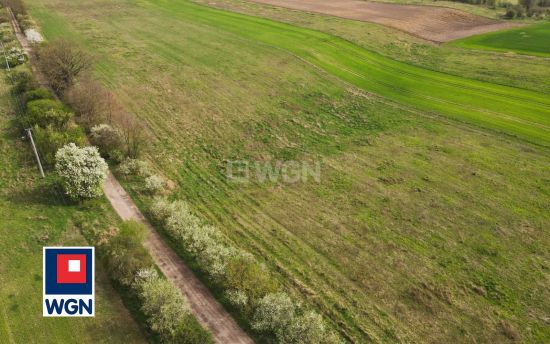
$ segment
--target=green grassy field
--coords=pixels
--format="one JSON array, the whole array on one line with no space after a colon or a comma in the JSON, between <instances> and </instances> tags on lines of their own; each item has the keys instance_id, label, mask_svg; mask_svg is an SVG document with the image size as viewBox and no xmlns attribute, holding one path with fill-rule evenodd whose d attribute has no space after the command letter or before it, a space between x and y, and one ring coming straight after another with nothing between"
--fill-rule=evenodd
<instances>
[{"instance_id":1,"label":"green grassy field","mask_svg":"<svg viewBox=\"0 0 550 344\"><path fill-rule=\"evenodd\" d=\"M0 83L0 214L2 225L0 229L0 343L144 343L143 335L122 303L121 299L111 285L101 265L96 265L96 318L42 318L42 247L63 245L80 246L86 245L86 241L71 224L71 218L77 214L81 214L91 221L102 221L105 225L116 224L116 215L111 212L104 200L84 206L66 206L63 201L42 186L28 142L22 142L12 128L13 113L10 102L8 90L4 80L6 74L2 72Z\"/></svg>"},{"instance_id":2,"label":"green grassy field","mask_svg":"<svg viewBox=\"0 0 550 344\"><path fill-rule=\"evenodd\" d=\"M200 216L221 228L237 245L253 252L271 267L290 291L322 312L345 338L357 342L510 342L517 338L526 342L545 342L550 335L544 319L549 309L546 281L549 261L548 214L550 152L545 148L498 132L507 131L542 144L549 140L545 130L525 122L546 120L548 95L438 73L389 59L348 42L355 41L368 48L384 47L380 52L388 56L417 47L433 61L423 63L418 54L415 64L430 63L434 69L451 68L461 75L463 66L441 66L431 54L437 49L399 33L401 46L391 45L392 30L340 20L334 30L344 39L348 33L356 35L346 41L315 31L200 7L181 1L41 0L29 1L32 13L48 38L71 37L82 42L97 56L96 74L113 89L125 106L146 124L151 136L147 154L158 170L177 184L174 196L189 201ZM223 173L226 159L321 161L322 181L292 184L254 182L245 185L229 183ZM540 76L534 73L522 80L513 77L520 64L511 58L513 69L496 77L480 67L469 75L516 86L521 82L534 90ZM330 26L318 16L286 18L286 11L277 12L288 21L299 20L319 30ZM460 48L445 47L445 53L460 62ZM380 31L388 32L387 39L378 37ZM475 125L489 126L495 130L480 129ZM495 57L504 64L506 57Z\"/></svg>"},{"instance_id":3,"label":"green grassy field","mask_svg":"<svg viewBox=\"0 0 550 344\"><path fill-rule=\"evenodd\" d=\"M491 50L507 52L514 52L522 54L550 57L550 23L543 23L514 29L484 34L470 37L453 42L450 44L466 48Z\"/></svg>"},{"instance_id":4,"label":"green grassy field","mask_svg":"<svg viewBox=\"0 0 550 344\"><path fill-rule=\"evenodd\" d=\"M308 13L241 0L220 0L213 2L206 0L195 0L195 2L204 4L222 9L279 21L302 27L324 32L342 38L362 47L393 59L420 67L445 73L498 84L517 87L550 94L550 78L545 77L550 74L550 65L546 59L522 55L496 54L490 51L466 49L447 44L443 45L436 45L432 43L384 26L366 22L347 20L322 14Z\"/></svg>"}]
</instances>

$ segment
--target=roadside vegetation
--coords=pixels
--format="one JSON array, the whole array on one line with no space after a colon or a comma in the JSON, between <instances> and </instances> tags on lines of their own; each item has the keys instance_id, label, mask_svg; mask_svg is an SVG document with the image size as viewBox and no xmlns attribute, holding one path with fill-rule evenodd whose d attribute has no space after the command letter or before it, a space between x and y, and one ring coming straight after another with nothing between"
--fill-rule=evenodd
<instances>
[{"instance_id":1,"label":"roadside vegetation","mask_svg":"<svg viewBox=\"0 0 550 344\"><path fill-rule=\"evenodd\" d=\"M36 78L25 64L15 68L6 60L6 77L12 85L10 93L2 82L2 98L9 94L16 110L14 118L3 118L2 123L11 125L3 129L18 133L28 128L33 131L40 158L44 161L47 173L46 178L32 183L35 188L15 197L31 202L35 192L39 203L54 200L50 207L56 210L37 217L44 221L55 222L56 240L64 236L63 231L70 232L70 236L65 244L88 243L98 247L97 254L127 305L149 330L149 340L165 343L213 343L211 334L201 327L192 314L189 305L176 287L157 272L153 261L143 244L145 230L139 224L130 222L121 224L103 198L102 186L107 174L108 166L97 147L87 146L86 134L75 121L82 115L88 116L85 124L93 125L92 119L99 119L100 107L91 101L98 93L88 94L86 100L75 88L80 75L90 67L89 55L73 43L66 41L56 41L41 44L38 55L38 61L47 78L48 86L55 91L55 95L46 87L39 87ZM136 330L132 318L116 321L102 308L98 305L101 310L96 312L100 319L109 319L112 329L104 325L105 332L94 333L91 338L84 327L81 340L93 342L92 337L108 342L142 342L142 333ZM114 143L113 132L92 130L92 136L107 158L112 158L112 149L123 150L123 137ZM10 342L25 341L19 332L14 334L4 312L2 330ZM41 236L35 238L37 246L50 243L50 234L47 229ZM119 157L137 154L137 143L131 142ZM78 95L80 102L73 102L73 108L66 105L58 99L65 99L70 89L72 99ZM74 339L74 332L61 330L63 336ZM127 136L134 137L136 129L125 128ZM38 226L39 221L31 218L30 227ZM105 274L98 278L102 284L107 281ZM35 283L39 285L41 275L35 274ZM18 304L14 303L11 310L17 310ZM60 219L56 218L55 212L62 214ZM100 299L102 287L97 286ZM35 336L35 332L30 332L25 336ZM42 298L30 297L31 301ZM98 267L99 272L104 274L103 269ZM127 312L120 303L119 308Z\"/></svg>"},{"instance_id":2,"label":"roadside vegetation","mask_svg":"<svg viewBox=\"0 0 550 344\"><path fill-rule=\"evenodd\" d=\"M481 114L490 107L499 114L533 105L532 113L545 114L548 82L540 72L548 63L485 53L466 54L479 66L469 71L466 63L446 66L437 62L437 48L380 27L339 21L335 31L352 32L364 43L352 47L330 36L265 20L220 12L183 2L148 1L134 2L41 0L29 2L31 12L43 28L47 38L71 37L96 54L94 73L144 127L148 140L140 160L149 160L150 172L122 180L142 209L149 209L153 196L170 192L169 200L183 200L202 225L217 228L228 246L251 253L259 264L264 264L289 298L277 293L265 302L289 311L293 304L303 303L297 315L305 316L313 309L346 340L360 342L459 342L466 338L479 342L546 342L550 334L545 322L548 296L544 283L548 262L548 165L550 158L546 147L500 133L446 118L440 112L467 107L472 98ZM271 161L322 161L322 182L291 183L250 181L246 184L229 183L223 171L227 160ZM442 99L455 93L463 95L431 113L416 106L415 91ZM328 64L342 62L368 79L357 87L336 77ZM164 229L187 262L198 259L187 246L188 233ZM291 11L278 10L282 21L300 20L307 26L328 25L323 16L297 14L286 19ZM401 65L362 48L377 45L385 56L420 49L429 62L422 62L422 54L403 54ZM409 67L408 59L450 70L464 77L458 78ZM380 81L385 67L391 80L404 88L387 90L367 84L370 75ZM243 303L243 294L223 289L217 296ZM458 62L465 50L445 46L443 51ZM130 170L141 170L144 164L133 161L121 165L120 175ZM498 74L484 59L513 66ZM471 81L475 78L533 90L499 86ZM404 101L389 101L379 94L399 97ZM547 140L547 131L537 129L540 139ZM256 329L266 329L266 321L257 321ZM448 88L446 93L438 89L440 82ZM402 39L392 46L394 34ZM524 99L526 93L538 99Z\"/></svg>"},{"instance_id":3,"label":"roadside vegetation","mask_svg":"<svg viewBox=\"0 0 550 344\"><path fill-rule=\"evenodd\" d=\"M2 225L0 229L0 336L2 343L47 343L72 342L76 338L83 342L92 342L119 343L123 342L144 343L143 333L126 309L118 294L111 284L105 268L101 265L96 266L96 306L98 310L94 318L42 318L42 246L81 246L89 244L74 225L73 218L78 217L96 223L98 227L119 226L119 220L103 198L83 204L74 204L65 199L62 190L56 188L48 179L40 179L29 141L21 139L22 134L16 128L17 116L6 73L2 71L0 81L0 213L2 217Z\"/></svg>"}]
</instances>

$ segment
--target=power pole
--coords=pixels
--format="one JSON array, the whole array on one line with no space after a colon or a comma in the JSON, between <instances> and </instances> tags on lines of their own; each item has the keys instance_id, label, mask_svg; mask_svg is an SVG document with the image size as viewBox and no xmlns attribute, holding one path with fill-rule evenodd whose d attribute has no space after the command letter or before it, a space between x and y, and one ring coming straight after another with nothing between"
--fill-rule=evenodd
<instances>
[{"instance_id":1,"label":"power pole","mask_svg":"<svg viewBox=\"0 0 550 344\"><path fill-rule=\"evenodd\" d=\"M31 129L29 128L24 130L28 131L27 132L29 138L32 145L35 156L38 164L41 175L43 178L45 177L41 162L35 145L32 135Z\"/></svg>"}]
</instances>

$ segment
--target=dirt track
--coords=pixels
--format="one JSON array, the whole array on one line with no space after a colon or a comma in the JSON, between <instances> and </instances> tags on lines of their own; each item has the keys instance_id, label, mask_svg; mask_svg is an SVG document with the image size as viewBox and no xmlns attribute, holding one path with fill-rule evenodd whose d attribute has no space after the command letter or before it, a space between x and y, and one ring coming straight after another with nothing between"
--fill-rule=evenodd
<instances>
[{"instance_id":1,"label":"dirt track","mask_svg":"<svg viewBox=\"0 0 550 344\"><path fill-rule=\"evenodd\" d=\"M123 220L133 220L144 223L149 230L145 245L164 275L176 285L186 297L194 314L202 325L208 327L212 332L217 343L230 344L253 344L252 339L244 332L204 285L165 242L162 238L144 217L130 197L110 172L104 186L104 192L115 210Z\"/></svg>"},{"instance_id":2,"label":"dirt track","mask_svg":"<svg viewBox=\"0 0 550 344\"><path fill-rule=\"evenodd\" d=\"M444 42L486 32L494 31L513 26L511 23L499 21L471 14L458 10L447 8L430 6L403 5L375 2L368 2L360 0L334 0L330 1L322 0L250 0L250 1L306 11L326 14L349 19L365 21L376 23L391 27L431 41Z\"/></svg>"}]
</instances>

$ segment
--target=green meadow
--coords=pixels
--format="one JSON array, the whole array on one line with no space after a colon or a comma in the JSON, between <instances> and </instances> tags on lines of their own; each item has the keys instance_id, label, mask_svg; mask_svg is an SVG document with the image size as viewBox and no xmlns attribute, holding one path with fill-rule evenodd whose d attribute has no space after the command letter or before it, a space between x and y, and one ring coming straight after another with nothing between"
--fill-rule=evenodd
<instances>
[{"instance_id":1,"label":"green meadow","mask_svg":"<svg viewBox=\"0 0 550 344\"><path fill-rule=\"evenodd\" d=\"M545 319L549 308L546 284L549 262L549 134L550 102L543 73L549 67L536 59L524 78L518 78L522 63L510 57L511 68L498 75L484 66L491 55L446 46L440 49L390 29L338 19L335 27L325 17L282 10L251 13L254 17L197 5L187 1L135 0L32 0L28 5L47 38L66 37L79 41L95 55L96 75L115 93L124 106L145 124L150 135L146 155L158 172L175 182L173 197L187 200L201 217L220 228L238 246L247 249L266 263L292 294L321 312L342 336L352 342L485 342L546 342L550 335ZM321 163L321 180L290 184L252 180L246 184L234 184L223 175L228 159L267 162L295 160ZM444 65L437 56L455 60L457 65ZM477 68L470 71L461 58L461 53ZM508 57L494 57L504 66ZM546 89L537 92L539 81Z\"/></svg>"},{"instance_id":2,"label":"green meadow","mask_svg":"<svg viewBox=\"0 0 550 344\"><path fill-rule=\"evenodd\" d=\"M534 56L550 57L550 23L544 23L540 24L533 24L528 26L502 31L473 36L453 42L450 44L466 48L491 50L505 52L514 52L519 54L536 55Z\"/></svg>"}]
</instances>

